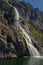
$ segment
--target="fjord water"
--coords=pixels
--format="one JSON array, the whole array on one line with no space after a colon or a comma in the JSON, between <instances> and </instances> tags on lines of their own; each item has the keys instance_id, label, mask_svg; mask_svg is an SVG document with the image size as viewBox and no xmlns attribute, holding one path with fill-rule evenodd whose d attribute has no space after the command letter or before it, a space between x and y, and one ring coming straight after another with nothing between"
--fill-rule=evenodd
<instances>
[{"instance_id":1,"label":"fjord water","mask_svg":"<svg viewBox=\"0 0 43 65\"><path fill-rule=\"evenodd\" d=\"M0 65L43 65L43 59L41 59L35 58L37 59L33 58L18 58L14 59L10 59L0 60Z\"/></svg>"}]
</instances>

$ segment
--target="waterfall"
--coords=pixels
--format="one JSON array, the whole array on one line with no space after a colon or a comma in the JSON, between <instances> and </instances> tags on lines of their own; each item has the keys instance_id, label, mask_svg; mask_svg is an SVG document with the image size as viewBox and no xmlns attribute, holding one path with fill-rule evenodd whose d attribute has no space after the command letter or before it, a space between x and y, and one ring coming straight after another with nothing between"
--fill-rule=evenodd
<instances>
[{"instance_id":1,"label":"waterfall","mask_svg":"<svg viewBox=\"0 0 43 65\"><path fill-rule=\"evenodd\" d=\"M39 57L40 55L36 48L31 44L29 44L27 38L25 38L27 44L28 50L29 48L30 55L36 57L36 56Z\"/></svg>"},{"instance_id":2,"label":"waterfall","mask_svg":"<svg viewBox=\"0 0 43 65\"><path fill-rule=\"evenodd\" d=\"M19 14L16 8L14 6L15 12L15 18L18 22L19 18Z\"/></svg>"},{"instance_id":3,"label":"waterfall","mask_svg":"<svg viewBox=\"0 0 43 65\"><path fill-rule=\"evenodd\" d=\"M20 17L17 9L10 4L8 2L9 6L10 6L14 8L15 12L15 17L17 22L16 23L16 24L20 29L22 31L23 37L24 37L29 51L31 56L36 57L40 57L40 55L38 51L32 44L31 38L30 37L26 31L25 32L25 28L24 30L20 23L19 18Z\"/></svg>"},{"instance_id":4,"label":"waterfall","mask_svg":"<svg viewBox=\"0 0 43 65\"><path fill-rule=\"evenodd\" d=\"M35 56L40 57L40 55L37 49L32 45L32 41L31 41L30 37L26 32L21 26L20 23L17 22L17 24L21 30L24 38L25 38L27 46L31 56L37 57Z\"/></svg>"},{"instance_id":5,"label":"waterfall","mask_svg":"<svg viewBox=\"0 0 43 65\"><path fill-rule=\"evenodd\" d=\"M10 4L9 3L7 0L5 0L6 3L15 10L15 18L17 22L19 19L19 14L16 8L14 7Z\"/></svg>"},{"instance_id":6,"label":"waterfall","mask_svg":"<svg viewBox=\"0 0 43 65\"><path fill-rule=\"evenodd\" d=\"M31 56L35 57L37 57L35 56L40 57L40 55L37 49L32 45L32 41L31 41L30 37L22 27L20 24L19 17L19 13L18 13L17 9L15 9L16 15L16 17L18 17L17 19L19 20L16 22L17 27L18 25L20 29L21 30L26 41L27 46Z\"/></svg>"}]
</instances>

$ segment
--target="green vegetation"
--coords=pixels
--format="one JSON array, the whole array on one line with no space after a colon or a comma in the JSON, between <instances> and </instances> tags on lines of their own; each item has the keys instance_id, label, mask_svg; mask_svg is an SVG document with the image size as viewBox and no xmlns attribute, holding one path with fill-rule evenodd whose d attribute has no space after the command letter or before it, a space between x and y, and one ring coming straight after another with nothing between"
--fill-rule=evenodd
<instances>
[{"instance_id":1,"label":"green vegetation","mask_svg":"<svg viewBox=\"0 0 43 65\"><path fill-rule=\"evenodd\" d=\"M39 38L39 41L40 39L43 44L43 33L34 28L34 26L32 24L28 23L27 26L28 26L30 31L36 36Z\"/></svg>"}]
</instances>

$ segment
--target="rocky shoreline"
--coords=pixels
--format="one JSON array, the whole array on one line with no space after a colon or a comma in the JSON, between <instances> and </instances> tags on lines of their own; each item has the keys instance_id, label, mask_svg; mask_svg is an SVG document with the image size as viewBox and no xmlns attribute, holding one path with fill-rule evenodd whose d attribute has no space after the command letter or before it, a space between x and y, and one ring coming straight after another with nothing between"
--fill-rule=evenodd
<instances>
[{"instance_id":1,"label":"rocky shoreline","mask_svg":"<svg viewBox=\"0 0 43 65\"><path fill-rule=\"evenodd\" d=\"M0 59L12 58L17 58L18 56L14 54L11 53L6 56L7 55L3 56L5 55L0 55Z\"/></svg>"}]
</instances>

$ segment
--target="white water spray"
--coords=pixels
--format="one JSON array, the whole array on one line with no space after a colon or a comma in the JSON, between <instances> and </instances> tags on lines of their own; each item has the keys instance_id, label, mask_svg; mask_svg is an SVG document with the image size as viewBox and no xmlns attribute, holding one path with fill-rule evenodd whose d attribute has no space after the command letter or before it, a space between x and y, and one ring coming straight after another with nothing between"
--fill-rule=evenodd
<instances>
[{"instance_id":1,"label":"white water spray","mask_svg":"<svg viewBox=\"0 0 43 65\"><path fill-rule=\"evenodd\" d=\"M28 42L27 38L25 38L27 45L28 48L31 55L32 56L37 57L35 56L39 57L40 55L36 48L31 44L29 43Z\"/></svg>"}]
</instances>

